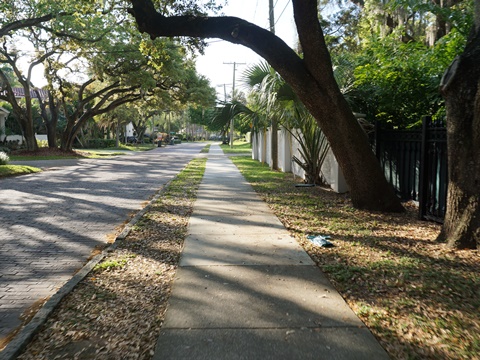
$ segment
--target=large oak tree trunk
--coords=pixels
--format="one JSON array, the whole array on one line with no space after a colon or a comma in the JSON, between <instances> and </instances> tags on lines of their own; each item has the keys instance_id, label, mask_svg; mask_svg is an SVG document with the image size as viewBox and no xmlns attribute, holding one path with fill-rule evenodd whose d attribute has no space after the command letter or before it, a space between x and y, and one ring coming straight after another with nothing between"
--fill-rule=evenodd
<instances>
[{"instance_id":1,"label":"large oak tree trunk","mask_svg":"<svg viewBox=\"0 0 480 360\"><path fill-rule=\"evenodd\" d=\"M74 115L69 116L71 117L67 117L67 124L62 134L60 148L65 151L69 151L73 150L73 148L74 142L80 129L80 127L76 124L77 122L77 117Z\"/></svg>"},{"instance_id":2,"label":"large oak tree trunk","mask_svg":"<svg viewBox=\"0 0 480 360\"><path fill-rule=\"evenodd\" d=\"M24 109L21 109L21 111L16 111L15 107L13 113L22 130L22 134L25 140L26 149L29 151L34 151L38 150L38 145L37 143L33 126L33 122L29 120Z\"/></svg>"},{"instance_id":3,"label":"large oak tree trunk","mask_svg":"<svg viewBox=\"0 0 480 360\"><path fill-rule=\"evenodd\" d=\"M448 242L449 246L456 248L480 248L480 18L480 4L477 4L477 24L467 44L464 53L455 60L447 71L442 82L441 89L446 101L447 119L448 167L449 182L447 200L447 209L444 222L439 240Z\"/></svg>"},{"instance_id":4,"label":"large oak tree trunk","mask_svg":"<svg viewBox=\"0 0 480 360\"><path fill-rule=\"evenodd\" d=\"M39 104L41 109L41 115L45 124L47 133L48 148L57 148L56 139L56 133L59 115L59 109L54 97L50 91L48 92L49 110L44 101L41 97L39 92L37 89L37 96L39 100Z\"/></svg>"},{"instance_id":5,"label":"large oak tree trunk","mask_svg":"<svg viewBox=\"0 0 480 360\"><path fill-rule=\"evenodd\" d=\"M238 18L232 17L212 17L176 16L166 17L156 11L150 0L131 0L133 7L130 11L135 17L140 31L148 33L153 38L161 36L184 36L206 38L219 38L248 47L264 58L288 83L315 118L327 138L343 172L351 193L353 205L358 208L385 211L402 211L403 209L391 186L386 180L361 128L340 91L334 78L330 58L318 20L316 0L293 0L294 14L304 57L300 58L294 51L279 38L268 31Z\"/></svg>"}]
</instances>

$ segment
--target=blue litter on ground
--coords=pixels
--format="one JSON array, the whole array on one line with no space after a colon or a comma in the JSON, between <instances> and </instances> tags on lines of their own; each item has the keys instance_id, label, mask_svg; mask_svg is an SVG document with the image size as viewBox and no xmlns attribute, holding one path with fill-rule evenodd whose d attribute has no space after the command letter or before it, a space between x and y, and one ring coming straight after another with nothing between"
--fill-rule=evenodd
<instances>
[{"instance_id":1,"label":"blue litter on ground","mask_svg":"<svg viewBox=\"0 0 480 360\"><path fill-rule=\"evenodd\" d=\"M322 247L332 247L335 245L334 244L327 240L330 239L330 236L314 235L308 235L307 238L308 239L315 245Z\"/></svg>"}]
</instances>

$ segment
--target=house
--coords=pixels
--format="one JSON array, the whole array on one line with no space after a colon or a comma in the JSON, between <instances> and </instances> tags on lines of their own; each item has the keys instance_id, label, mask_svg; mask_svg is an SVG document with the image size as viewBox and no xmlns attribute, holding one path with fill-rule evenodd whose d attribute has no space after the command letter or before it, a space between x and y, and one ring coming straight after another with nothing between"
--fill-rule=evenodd
<instances>
[{"instance_id":1,"label":"house","mask_svg":"<svg viewBox=\"0 0 480 360\"><path fill-rule=\"evenodd\" d=\"M6 131L5 123L8 116L10 112L0 106L0 141L3 142L7 136ZM35 99L40 98L44 100L48 99L48 90L40 89L31 89L30 94L31 98ZM25 92L24 88L20 87L15 87L11 89L17 99L25 97ZM18 141L20 145L24 139L22 135L9 135L7 140L12 141ZM37 140L43 140L43 137L39 139L37 135ZM3 93L4 95L6 91L4 89Z\"/></svg>"},{"instance_id":2,"label":"house","mask_svg":"<svg viewBox=\"0 0 480 360\"><path fill-rule=\"evenodd\" d=\"M5 130L6 130L5 125L6 120L10 112L2 107L0 107L0 141L4 141L5 137L6 137Z\"/></svg>"},{"instance_id":3,"label":"house","mask_svg":"<svg viewBox=\"0 0 480 360\"><path fill-rule=\"evenodd\" d=\"M38 94L39 94L41 99L44 100L48 99L48 90L40 89L32 89L31 88L30 93L31 98L38 98ZM24 88L18 87L13 87L12 90L15 96L15 98L24 98L25 96L25 92ZM6 90L5 90L2 92L3 96L6 92Z\"/></svg>"}]
</instances>

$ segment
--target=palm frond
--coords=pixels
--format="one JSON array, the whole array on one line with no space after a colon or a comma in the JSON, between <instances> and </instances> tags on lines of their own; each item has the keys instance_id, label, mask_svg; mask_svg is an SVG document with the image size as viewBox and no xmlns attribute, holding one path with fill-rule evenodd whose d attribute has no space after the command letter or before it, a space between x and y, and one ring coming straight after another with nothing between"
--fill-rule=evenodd
<instances>
[{"instance_id":1,"label":"palm frond","mask_svg":"<svg viewBox=\"0 0 480 360\"><path fill-rule=\"evenodd\" d=\"M270 65L264 61L257 64L253 65L246 69L243 73L241 78L241 82L250 88L254 88L255 86L260 84L266 76L267 76L271 73L272 69Z\"/></svg>"}]
</instances>

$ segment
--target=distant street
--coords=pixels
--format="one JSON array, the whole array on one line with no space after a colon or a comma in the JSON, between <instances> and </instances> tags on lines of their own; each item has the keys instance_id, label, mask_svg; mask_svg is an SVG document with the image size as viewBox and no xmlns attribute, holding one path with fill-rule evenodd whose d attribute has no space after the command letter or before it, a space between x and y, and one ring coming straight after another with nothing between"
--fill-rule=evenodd
<instances>
[{"instance_id":1,"label":"distant street","mask_svg":"<svg viewBox=\"0 0 480 360\"><path fill-rule=\"evenodd\" d=\"M206 143L185 143L151 151L99 160L95 159L42 161L32 166L46 167L42 173L4 179L0 179L0 345L6 340L10 333L22 324L21 317L42 300L51 296L83 266L95 248L104 245L132 214L140 210L147 201L182 169L192 159L199 155Z\"/></svg>"}]
</instances>

